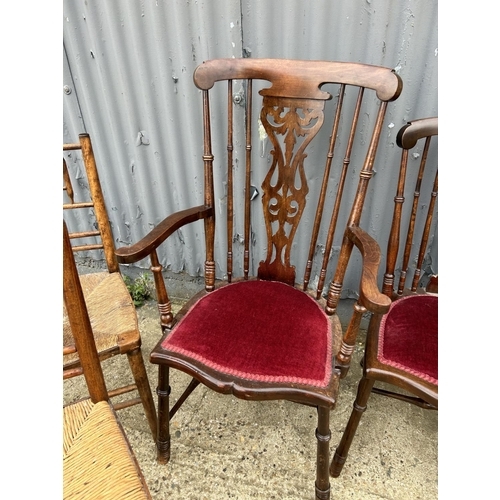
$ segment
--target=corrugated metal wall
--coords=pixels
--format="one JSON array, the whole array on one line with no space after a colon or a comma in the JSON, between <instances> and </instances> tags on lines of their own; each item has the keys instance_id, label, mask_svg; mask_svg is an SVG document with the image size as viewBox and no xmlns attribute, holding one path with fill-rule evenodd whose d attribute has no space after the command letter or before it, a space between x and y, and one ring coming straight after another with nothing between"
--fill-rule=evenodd
<instances>
[{"instance_id":1,"label":"corrugated metal wall","mask_svg":"<svg viewBox=\"0 0 500 500\"><path fill-rule=\"evenodd\" d=\"M390 174L400 157L394 141L399 127L411 119L438 115L437 75L438 61L437 52L437 0L289 0L278 2L262 0L168 0L121 0L117 2L102 2L98 0L64 0L64 142L77 142L78 133L85 131L91 134L114 234L119 247L137 241L168 214L202 202L201 94L192 84L192 74L197 65L208 59L220 57L265 57L354 61L396 68L405 83L402 96L390 106L375 168L377 173L371 182L371 198L362 220L370 233L384 241L389 230L394 188ZM197 223L182 229L165 244L160 254L161 263L173 272L185 271L196 276L204 266L202 225ZM437 235L429 259L437 272ZM356 288L357 275L355 269L346 279L346 286Z\"/></svg>"}]
</instances>

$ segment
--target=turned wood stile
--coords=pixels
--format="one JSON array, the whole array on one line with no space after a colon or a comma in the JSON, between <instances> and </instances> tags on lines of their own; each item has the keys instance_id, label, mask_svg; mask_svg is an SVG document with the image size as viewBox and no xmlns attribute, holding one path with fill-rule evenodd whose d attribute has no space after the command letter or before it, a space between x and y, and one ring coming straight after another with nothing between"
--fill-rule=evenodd
<instances>
[{"instance_id":1,"label":"turned wood stile","mask_svg":"<svg viewBox=\"0 0 500 500\"><path fill-rule=\"evenodd\" d=\"M347 226L359 225L363 206L365 199L369 181L373 175L373 166L380 137L381 130L387 107L387 102L381 101L370 144L369 146L364 165L359 175L360 179L348 221ZM334 314L338 305L344 277L353 246L352 240L344 236L340 253L334 277L332 281L328 292L326 312L329 314Z\"/></svg>"},{"instance_id":2,"label":"turned wood stile","mask_svg":"<svg viewBox=\"0 0 500 500\"><path fill-rule=\"evenodd\" d=\"M438 172L436 172L432 191L426 217L425 225L421 240L420 245L416 268L413 279L411 289L411 290L416 292L421 275L423 262L427 248L430 231L433 218L435 202L437 196L438 184Z\"/></svg>"},{"instance_id":3,"label":"turned wood stile","mask_svg":"<svg viewBox=\"0 0 500 500\"><path fill-rule=\"evenodd\" d=\"M63 210L69 209L92 208L96 218L99 229L95 231L75 232L70 232L69 236L71 240L92 237L96 237L102 241L100 243L92 244L87 243L73 246L73 252L86 251L94 249L99 249L103 250L107 265L110 272L117 272L119 269L118 262L114 250L114 246L110 223L107 215L105 202L100 185L100 181L90 138L89 134L80 134L80 144L67 144L63 146L63 151L81 150L83 159L86 166L87 180L89 184L89 189L93 194L93 199L87 202L75 203L73 190L67 169L66 161L63 158L63 180L64 184L63 188L67 193L70 198L71 203L67 204L63 204Z\"/></svg>"},{"instance_id":4,"label":"turned wood stile","mask_svg":"<svg viewBox=\"0 0 500 500\"><path fill-rule=\"evenodd\" d=\"M330 254L337 225L347 172L349 165L356 131L364 92L364 88L360 88L353 117L351 124L351 128L344 158L338 186L328 232L323 260L317 288L317 298L321 297L325 283L327 267L329 262ZM336 114L334 130L333 134L337 134L339 116ZM340 95L339 97L339 107L338 114L340 114L341 106ZM341 86L340 91L343 98L344 86ZM332 155L334 151L334 142L331 148ZM332 143L334 141L332 133Z\"/></svg>"},{"instance_id":5,"label":"turned wood stile","mask_svg":"<svg viewBox=\"0 0 500 500\"><path fill-rule=\"evenodd\" d=\"M405 200L404 193L408 155L408 150L403 150L402 155L397 188L397 192L394 198L394 209L390 233L387 246L386 269L384 276L382 292L390 298L394 295L394 276L396 263L400 241L400 227L403 205Z\"/></svg>"},{"instance_id":6,"label":"turned wood stile","mask_svg":"<svg viewBox=\"0 0 500 500\"><path fill-rule=\"evenodd\" d=\"M247 79L247 90L245 102L246 119L245 122L245 184L244 231L244 263L243 265L244 279L249 279L250 257L250 246L251 224L251 202L250 197L251 183L250 176L252 169L252 126L252 79Z\"/></svg>"},{"instance_id":7,"label":"turned wood stile","mask_svg":"<svg viewBox=\"0 0 500 500\"><path fill-rule=\"evenodd\" d=\"M82 153L86 166L87 174L90 191L92 192L94 197L93 202L93 206L102 239L104 243L103 249L107 265L109 272L119 272L118 262L114 250L113 237L104 199L100 185L100 181L89 135L83 133L80 138L82 149Z\"/></svg>"},{"instance_id":8,"label":"turned wood stile","mask_svg":"<svg viewBox=\"0 0 500 500\"><path fill-rule=\"evenodd\" d=\"M227 139L227 234L227 279L230 284L232 282L233 266L233 230L234 226L233 185L233 152L234 148L233 141L233 101L232 97L233 93L233 84L232 80L228 80L228 90L227 94L228 99L227 106L228 110Z\"/></svg>"},{"instance_id":9,"label":"turned wood stile","mask_svg":"<svg viewBox=\"0 0 500 500\"><path fill-rule=\"evenodd\" d=\"M398 284L397 291L397 295L401 295L406 287L408 268L415 238L415 231L418 214L422 183L424 177L428 153L431 141L431 137L427 137L425 141L417 177L415 184L411 213L407 229L403 258L401 266L400 278ZM420 241L419 250L410 287L410 291L416 291L420 280L423 261L427 247L428 239L432 222L437 191L437 181L438 175L436 171L433 188L429 202L425 224ZM397 222L399 228L401 222L400 217ZM409 160L407 155L404 162ZM406 163L405 165L405 176L406 174ZM393 251L397 252L397 248Z\"/></svg>"},{"instance_id":10,"label":"turned wood stile","mask_svg":"<svg viewBox=\"0 0 500 500\"><path fill-rule=\"evenodd\" d=\"M380 137L381 130L387 106L387 102L381 102L372 138L365 161L363 168L360 173L360 178L356 194L347 225L349 227L358 226L360 219L369 181L373 175L373 166ZM334 278L331 283L328 294L326 311L329 315L335 313L340 297L344 277L353 247L353 243L346 234L344 237L336 269ZM354 334L353 331L357 332L362 313L362 305L357 302L353 316L352 324L356 326L356 330L349 330L343 339L341 348L336 360L336 364L341 370L341 376L345 377L349 368L357 334Z\"/></svg>"},{"instance_id":11,"label":"turned wood stile","mask_svg":"<svg viewBox=\"0 0 500 500\"><path fill-rule=\"evenodd\" d=\"M345 92L345 85L340 85L339 89L338 98L329 146L319 199L314 222L312 235L303 283L303 290L308 289L315 252L325 203L328 185L338 132L342 108ZM325 256L319 278L319 283L317 289L317 299L320 295L326 274L326 267L325 260L327 263L333 241L333 237L329 231L328 238L325 247ZM335 225L334 218L336 218L338 204L336 199L335 209L334 207L330 229ZM344 183L342 177L339 186Z\"/></svg>"},{"instance_id":12,"label":"turned wood stile","mask_svg":"<svg viewBox=\"0 0 500 500\"><path fill-rule=\"evenodd\" d=\"M208 90L203 90L203 120L204 142L204 150L203 159L204 163L205 195L204 201L206 207L213 207L215 198L214 194L213 177L213 163L214 157L212 152L211 139L211 130L209 97ZM215 287L215 269L214 250L215 228L215 210L210 215L204 219L206 248L205 275L205 290L212 291Z\"/></svg>"}]
</instances>

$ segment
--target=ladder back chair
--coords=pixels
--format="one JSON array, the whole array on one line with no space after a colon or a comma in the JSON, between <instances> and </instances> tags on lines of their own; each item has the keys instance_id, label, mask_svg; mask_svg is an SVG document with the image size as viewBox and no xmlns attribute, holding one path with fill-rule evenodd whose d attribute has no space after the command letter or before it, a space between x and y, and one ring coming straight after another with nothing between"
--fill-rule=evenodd
<instances>
[{"instance_id":1,"label":"ladder back chair","mask_svg":"<svg viewBox=\"0 0 500 500\"><path fill-rule=\"evenodd\" d=\"M335 478L340 475L361 417L366 408L370 393L374 392L408 402L429 409L438 409L438 316L437 275L431 275L426 286L422 286L424 261L431 239L431 231L437 210L436 206L438 187L437 148L438 118L427 118L413 121L402 127L397 135L397 144L402 150L392 224L387 248L386 267L381 291L393 301L388 312L384 315L373 310L368 329L363 364L363 371L352 413L331 464L331 473ZM413 194L405 215L404 206L405 196L413 188ZM395 390L374 387L375 382L380 382ZM415 165L408 165L409 157ZM433 153L432 162L427 162Z\"/></svg>"},{"instance_id":2,"label":"ladder back chair","mask_svg":"<svg viewBox=\"0 0 500 500\"><path fill-rule=\"evenodd\" d=\"M117 355L126 355L133 377L133 383L120 387L109 389L110 398L120 397L120 401L115 400L113 406L117 410L142 403L152 434L156 435L156 410L141 350L141 339L137 316L131 296L123 280L116 257L112 232L106 209L90 138L89 134L80 134L78 144L63 144L63 188L65 200L63 204L63 212L68 227L75 229L68 233L75 253L96 250L104 252L107 271L85 274L80 276L95 339L101 361ZM72 329L68 319L67 310L63 307L63 378L67 379L82 374L83 370L74 341ZM93 226L79 231L78 223L82 224L95 218ZM128 397L132 391L137 391L139 397Z\"/></svg>"},{"instance_id":3,"label":"ladder back chair","mask_svg":"<svg viewBox=\"0 0 500 500\"><path fill-rule=\"evenodd\" d=\"M63 407L63 499L128 499L132 500L151 499L149 491L141 470L124 431L111 404L108 399L108 395L91 325L66 225L63 221L63 296L74 338L90 397Z\"/></svg>"},{"instance_id":4,"label":"ladder back chair","mask_svg":"<svg viewBox=\"0 0 500 500\"><path fill-rule=\"evenodd\" d=\"M374 308L385 311L391 302L379 291L374 280L380 257L376 243L358 227L388 103L400 96L402 81L391 69L361 64L331 62L264 59L221 59L204 62L194 71L194 83L201 92L203 104L203 159L205 184L203 204L169 216L139 242L116 250L120 262L131 263L150 256L156 284L163 336L150 355L151 362L159 365L158 399L159 431L157 440L158 460L165 463L170 459L169 421L199 382L215 391L247 400L288 400L318 408L316 499L329 499L329 416L337 401L339 374L334 364L343 333L336 312L346 268L354 245L359 247L365 261L360 285ZM204 221L206 247L205 288L173 318L156 248L181 226L200 219ZM169 367L192 375L192 382L171 408L169 401ZM225 279L216 286L215 250L225 244ZM333 281L332 254L335 234L343 241ZM362 129L367 146L361 157L351 162L351 151L360 145L358 130ZM355 194L343 193L352 169L359 182ZM375 118L367 124L363 110L370 104L376 107ZM299 247L303 247L302 280L297 276ZM261 137L268 137L272 150L264 156ZM323 144L320 160L312 162L309 155ZM226 228L215 246L216 222ZM259 227L264 227L263 241L255 241ZM220 217L220 199L226 200L226 209ZM235 152L241 143L243 152L241 163ZM260 260L256 273L252 272L254 258ZM257 198L261 198L261 210L253 208ZM218 181L224 168L223 192ZM216 98L225 91L220 107ZM338 221L344 208L346 215L342 222Z\"/></svg>"}]
</instances>

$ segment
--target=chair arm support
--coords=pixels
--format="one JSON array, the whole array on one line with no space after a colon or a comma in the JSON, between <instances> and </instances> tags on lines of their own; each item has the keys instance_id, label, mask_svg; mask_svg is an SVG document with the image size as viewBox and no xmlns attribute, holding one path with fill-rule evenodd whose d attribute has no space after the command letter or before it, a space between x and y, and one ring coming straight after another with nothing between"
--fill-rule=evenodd
<instances>
[{"instance_id":1,"label":"chair arm support","mask_svg":"<svg viewBox=\"0 0 500 500\"><path fill-rule=\"evenodd\" d=\"M213 208L202 205L180 211L170 215L163 220L143 238L131 246L118 248L115 252L119 263L126 264L137 262L147 257L174 232L183 226L194 221L206 218L213 214Z\"/></svg>"},{"instance_id":2,"label":"chair arm support","mask_svg":"<svg viewBox=\"0 0 500 500\"><path fill-rule=\"evenodd\" d=\"M380 292L377 283L377 277L381 256L380 248L376 240L363 230L356 226L349 226L346 230L347 237L354 243L361 253L363 259L363 263L360 287L360 297L359 302L369 311L375 313L385 314L389 309L391 302L390 298Z\"/></svg>"}]
</instances>

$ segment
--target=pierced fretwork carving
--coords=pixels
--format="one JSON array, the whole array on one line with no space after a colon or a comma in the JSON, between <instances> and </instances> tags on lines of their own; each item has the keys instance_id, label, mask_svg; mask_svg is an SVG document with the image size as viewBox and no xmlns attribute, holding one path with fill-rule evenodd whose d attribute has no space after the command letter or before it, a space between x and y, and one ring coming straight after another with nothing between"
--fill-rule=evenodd
<instances>
[{"instance_id":1,"label":"pierced fretwork carving","mask_svg":"<svg viewBox=\"0 0 500 500\"><path fill-rule=\"evenodd\" d=\"M295 267L290 265L290 253L293 239L305 206L308 187L304 169L305 151L308 145L322 125L324 117L323 113L324 101L319 100L287 99L265 96L261 113L261 121L273 146L271 153L273 158L271 167L262 184L264 214L268 243L266 260L260 263L258 274L260 279L277 279L292 285L295 285Z\"/></svg>"}]
</instances>

